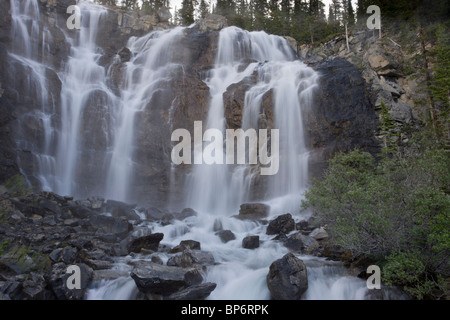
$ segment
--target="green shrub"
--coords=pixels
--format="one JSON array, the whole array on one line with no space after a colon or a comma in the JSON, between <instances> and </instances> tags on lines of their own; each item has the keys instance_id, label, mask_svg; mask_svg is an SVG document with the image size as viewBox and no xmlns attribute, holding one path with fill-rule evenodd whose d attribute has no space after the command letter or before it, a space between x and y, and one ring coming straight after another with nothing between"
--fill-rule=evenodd
<instances>
[{"instance_id":1,"label":"green shrub","mask_svg":"<svg viewBox=\"0 0 450 320\"><path fill-rule=\"evenodd\" d=\"M386 262L387 280L405 287L418 298L422 298L437 288L436 281L430 281L430 275L440 274L446 277L450 275L449 257L450 253L450 158L447 151L434 146L427 137L412 139L412 143L402 151L391 150L392 155L384 154L384 158L377 163L371 154L357 150L346 154L339 153L331 160L322 180L315 181L306 193L302 206L303 210L312 209L319 222L328 225L331 241L356 255L366 255L381 263ZM411 276L404 283L399 280L405 273ZM411 269L418 273L411 273Z\"/></svg>"}]
</instances>

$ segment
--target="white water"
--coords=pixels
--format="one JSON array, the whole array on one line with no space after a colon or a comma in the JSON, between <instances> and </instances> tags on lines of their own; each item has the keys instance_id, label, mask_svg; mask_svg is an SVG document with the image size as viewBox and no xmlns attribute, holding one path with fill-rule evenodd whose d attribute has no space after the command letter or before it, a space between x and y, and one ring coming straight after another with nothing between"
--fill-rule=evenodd
<instances>
[{"instance_id":1,"label":"white water","mask_svg":"<svg viewBox=\"0 0 450 320\"><path fill-rule=\"evenodd\" d=\"M258 76L257 83L247 91L243 116L243 129L253 128L257 130L263 94L273 90L274 127L280 129L280 169L278 174L270 179L267 198L262 200L271 206L271 217L288 212L292 213L297 221L306 218L298 214L302 193L306 187L308 176L308 151L305 146L302 113L312 107L311 94L317 84L318 74L299 61L295 60L285 40L259 32L251 33L233 27L221 30L216 63L206 82L210 89L211 99L207 122L204 129L214 128L225 131L223 94L231 84L237 83L257 72ZM283 245L265 234L266 226L256 221L242 221L231 217L238 213L240 204L249 201L254 170L249 166L209 165L195 165L186 185L187 195L186 206L199 211L199 216L165 226L155 223L147 224L152 232L164 233L163 245L176 246L183 240L193 239L201 243L202 249L213 254L217 264L209 267L203 274L205 281L215 282L217 286L208 299L232 300L249 299L257 300L270 299L266 278L270 264L288 252ZM367 289L364 281L347 275L347 270L339 264L308 256L299 256L308 266L309 288L303 299L364 299ZM137 292L132 280L118 279L97 285L89 291L88 299L129 299ZM237 238L225 244L214 233L214 226L219 221L224 230L231 230ZM259 248L252 250L242 248L242 239L249 235L259 235L261 243ZM242 69L241 61L248 58L254 61ZM157 253L166 262L169 257L167 253ZM110 288L120 287L127 289L120 289L120 294ZM201 147L197 146L196 151L201 152Z\"/></svg>"},{"instance_id":2,"label":"white water","mask_svg":"<svg viewBox=\"0 0 450 320\"><path fill-rule=\"evenodd\" d=\"M94 190L107 197L126 201L133 179L134 122L163 82L169 81L171 72L183 68L170 60L170 47L182 34L183 28L153 33L140 38L130 38L128 45L134 56L126 66L126 86L117 97L108 86L108 71L98 63L101 53L96 44L97 30L106 11L100 6L83 1L79 2L83 17L83 26L76 39L67 38L71 48L70 57L62 70L57 70L62 86L60 106L55 106L48 88L46 70L50 68L47 56L50 33L39 28L38 0L11 1L14 43L9 56L13 63L30 70L27 89L31 96L39 97L41 108L23 116L22 122L37 120L42 122L43 133L40 150L35 150L25 141L18 139L19 148L32 150L36 160L35 174L43 189L71 195L82 195L85 187L80 182L80 175L92 176L98 185ZM317 85L318 74L295 59L285 39L260 32L247 32L232 27L223 30L220 35L216 64L206 81L210 89L211 101L206 127L225 131L223 94L231 84L237 83L256 72L258 77L257 82L246 94L243 122L243 129L253 128L257 129L262 97L269 91L273 92L274 128L280 129L280 169L277 175L269 179L267 194L261 201L271 205L271 217L288 212L292 213L297 221L304 218L297 213L301 198L308 179L308 151L305 147L302 113L312 107L311 92ZM201 242L203 250L212 252L218 264L209 268L204 274L204 279L218 284L209 299L270 299L265 280L269 265L287 253L287 249L265 234L265 225L251 221L241 221L231 217L238 213L239 205L251 199L251 184L257 170L249 166L218 166L198 165L193 170L186 186L186 206L199 210L199 216L171 225L148 224L148 229L166 234L163 243L174 246L182 240L193 239ZM366 291L365 283L353 277L348 277L344 268L315 258L303 256L308 266L310 288L305 295L304 299L362 299ZM138 294L132 278L120 276L116 279L99 281L88 293L87 299L134 299ZM217 218L225 230L232 230L237 239L223 244L213 231L213 225ZM242 239L249 234L260 235L261 247L254 250L242 249ZM89 138L101 140L102 150L90 149ZM101 112L102 123L89 122L91 112ZM239 68L244 58L253 61L244 69ZM60 125L55 124L54 116L60 108ZM116 268L129 273L129 266L118 264ZM162 260L167 261L169 255L161 253ZM93 127L100 127L93 136Z\"/></svg>"}]
</instances>

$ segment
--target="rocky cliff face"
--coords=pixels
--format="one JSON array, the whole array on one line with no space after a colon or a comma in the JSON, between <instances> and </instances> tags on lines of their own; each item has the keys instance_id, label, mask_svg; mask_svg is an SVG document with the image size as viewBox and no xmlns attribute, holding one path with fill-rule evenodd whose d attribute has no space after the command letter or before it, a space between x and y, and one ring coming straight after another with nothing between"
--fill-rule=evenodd
<instances>
[{"instance_id":1,"label":"rocky cliff face","mask_svg":"<svg viewBox=\"0 0 450 320\"><path fill-rule=\"evenodd\" d=\"M377 154L381 140L377 138L379 122L377 112L381 99L388 104L395 120L401 123L409 123L413 117L407 102L409 98L407 90L398 86L396 67L382 58L368 53L363 57L369 67L362 70L354 64L361 53L350 55L343 54L337 42L315 51L311 48L301 47L298 55L321 74L319 87L313 92L314 106L305 116L308 139L307 143L312 152L312 168L319 174L326 160L336 151L346 151L358 147ZM190 168L178 167L173 174L170 157L171 144L170 135L175 128L185 128L193 132L193 122L206 119L210 97L209 89L203 80L207 71L214 66L219 30L226 25L226 21L210 18L193 28L185 29L170 53L172 60L180 65L182 72L175 72L148 102L149 107L144 108L136 120L134 181L130 201L163 206L167 205L169 201L176 203L184 190L184 177ZM2 133L0 140L0 181L6 180L21 170L33 184L39 185L35 175L36 162L33 154L43 148L43 122L31 117L24 120L24 116L42 108L34 90L18 92L25 86L28 70L17 66L14 75L2 72L0 96L1 108L0 129ZM134 12L106 9L99 26L97 42L101 56L98 61L108 75L107 85L114 95L119 96L126 86L125 79L126 66L133 54L126 45L130 36L141 36L152 30L158 30L169 27L164 11L156 16L147 16ZM71 47L67 39L77 37L76 31L67 31L63 26L67 18L66 8L76 1L70 0L59 1L41 0L40 5L42 26L49 32L47 64L46 77L50 94L49 103L56 106L53 126L59 127L61 87L61 72L71 53ZM86 129L79 140L86 142L86 151L80 155L87 167L78 169L77 178L84 187L82 196L87 197L99 192L98 184L104 182L94 173L102 170L102 163L89 162L89 158L100 150L106 150L110 147L105 139L95 138L102 135L102 127L98 126L100 113L98 107L109 98L94 94L90 99L89 107L83 116ZM231 85L224 94L225 116L228 128L236 129L241 126L246 88L256 82L256 74L240 83ZM0 5L0 57L2 70L11 70L7 65L7 53L11 45L11 20L9 2L4 0ZM270 128L274 125L272 93L264 95L259 127ZM350 41L355 47L374 41L369 37L363 35ZM255 190L263 189L263 182L255 181ZM242 68L253 61L245 61Z\"/></svg>"}]
</instances>

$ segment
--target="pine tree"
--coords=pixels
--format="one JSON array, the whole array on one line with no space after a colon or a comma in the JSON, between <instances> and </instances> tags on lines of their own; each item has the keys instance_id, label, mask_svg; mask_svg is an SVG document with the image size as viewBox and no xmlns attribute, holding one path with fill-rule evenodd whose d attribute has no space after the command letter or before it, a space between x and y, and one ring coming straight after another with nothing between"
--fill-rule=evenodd
<instances>
[{"instance_id":1,"label":"pine tree","mask_svg":"<svg viewBox=\"0 0 450 320\"><path fill-rule=\"evenodd\" d=\"M253 9L254 13L254 20L253 29L256 30L265 30L266 26L267 19L266 16L268 10L267 1L252 0Z\"/></svg>"},{"instance_id":2,"label":"pine tree","mask_svg":"<svg viewBox=\"0 0 450 320\"><path fill-rule=\"evenodd\" d=\"M346 20L349 26L351 27L355 25L355 14L351 0L347 0L346 3L345 9L346 15Z\"/></svg>"},{"instance_id":3,"label":"pine tree","mask_svg":"<svg viewBox=\"0 0 450 320\"><path fill-rule=\"evenodd\" d=\"M333 7L331 5L329 6L328 21L331 25L332 24L336 22L336 17L334 13Z\"/></svg>"},{"instance_id":4,"label":"pine tree","mask_svg":"<svg viewBox=\"0 0 450 320\"><path fill-rule=\"evenodd\" d=\"M195 18L194 15L195 11L194 4L194 0L183 0L182 2L182 6L179 12L182 26L183 25L189 25L195 22Z\"/></svg>"},{"instance_id":5,"label":"pine tree","mask_svg":"<svg viewBox=\"0 0 450 320\"><path fill-rule=\"evenodd\" d=\"M209 3L207 0L201 0L199 6L199 14L201 19L204 19L209 13L210 4Z\"/></svg>"}]
</instances>

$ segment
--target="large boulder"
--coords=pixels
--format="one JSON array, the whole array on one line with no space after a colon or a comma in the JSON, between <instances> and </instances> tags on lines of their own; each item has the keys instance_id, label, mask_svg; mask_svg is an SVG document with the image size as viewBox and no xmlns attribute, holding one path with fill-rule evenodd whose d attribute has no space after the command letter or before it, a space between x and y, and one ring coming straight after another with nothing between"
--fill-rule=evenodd
<instances>
[{"instance_id":1,"label":"large boulder","mask_svg":"<svg viewBox=\"0 0 450 320\"><path fill-rule=\"evenodd\" d=\"M217 285L215 283L207 282L208 283L204 283L192 286L175 293L164 299L169 300L203 300L209 296L211 292L215 289Z\"/></svg>"},{"instance_id":2,"label":"large boulder","mask_svg":"<svg viewBox=\"0 0 450 320\"><path fill-rule=\"evenodd\" d=\"M209 252L202 251L198 250L185 250L181 255L177 255L168 259L167 264L169 266L176 266L184 268L195 266L200 266L213 265L215 262L214 256Z\"/></svg>"},{"instance_id":3,"label":"large boulder","mask_svg":"<svg viewBox=\"0 0 450 320\"><path fill-rule=\"evenodd\" d=\"M285 246L292 251L304 254L312 254L319 249L319 245L317 241L313 238L309 236L304 235L300 232L297 232L286 239L284 243Z\"/></svg>"},{"instance_id":4,"label":"large boulder","mask_svg":"<svg viewBox=\"0 0 450 320\"><path fill-rule=\"evenodd\" d=\"M89 221L90 225L100 233L107 234L111 234L116 236L122 239L126 237L133 227L127 220L120 218L116 218L108 216L102 215L93 215Z\"/></svg>"},{"instance_id":5,"label":"large boulder","mask_svg":"<svg viewBox=\"0 0 450 320\"><path fill-rule=\"evenodd\" d=\"M288 214L281 215L276 218L270 222L267 228L266 233L266 234L271 235L279 234L282 233L287 234L294 230L295 228L295 222L290 213L286 213Z\"/></svg>"},{"instance_id":6,"label":"large boulder","mask_svg":"<svg viewBox=\"0 0 450 320\"><path fill-rule=\"evenodd\" d=\"M178 267L164 266L154 263L147 263L141 262L135 266L130 275L134 280L139 290L145 293L149 293L167 296L191 286L196 285L201 283L203 279L198 270L196 269L186 269Z\"/></svg>"},{"instance_id":7,"label":"large boulder","mask_svg":"<svg viewBox=\"0 0 450 320\"><path fill-rule=\"evenodd\" d=\"M154 251L158 251L159 244L162 239L164 238L164 234L162 233L154 233L156 234L152 234L134 239L129 242L128 247L128 253L134 252L135 253L140 253L142 249L145 249Z\"/></svg>"},{"instance_id":8,"label":"large boulder","mask_svg":"<svg viewBox=\"0 0 450 320\"><path fill-rule=\"evenodd\" d=\"M269 206L261 203L245 203L247 204L242 204L240 207L239 215L237 217L240 219L248 219L250 220L261 219L265 218L269 214L270 208Z\"/></svg>"},{"instance_id":9,"label":"large boulder","mask_svg":"<svg viewBox=\"0 0 450 320\"><path fill-rule=\"evenodd\" d=\"M245 237L242 241L242 247L248 249L255 249L259 247L260 245L260 241L259 236L255 236L249 236Z\"/></svg>"},{"instance_id":10,"label":"large boulder","mask_svg":"<svg viewBox=\"0 0 450 320\"><path fill-rule=\"evenodd\" d=\"M84 297L89 284L93 276L93 270L85 264L81 263L76 265L80 268L81 283L81 289L69 289L67 285L67 281L71 274L67 273L68 265L62 262L53 265L51 270L45 277L47 284L58 300L82 300Z\"/></svg>"},{"instance_id":11,"label":"large boulder","mask_svg":"<svg viewBox=\"0 0 450 320\"><path fill-rule=\"evenodd\" d=\"M276 300L299 300L308 287L307 269L303 261L297 258L291 253L290 253L272 263L269 269L269 272L266 278L268 288L271 294L271 297Z\"/></svg>"}]
</instances>

